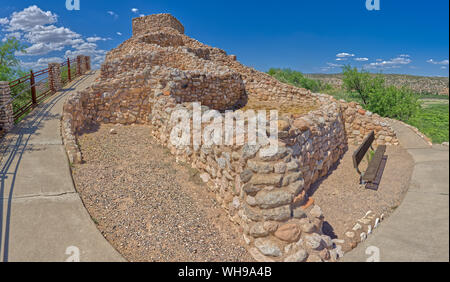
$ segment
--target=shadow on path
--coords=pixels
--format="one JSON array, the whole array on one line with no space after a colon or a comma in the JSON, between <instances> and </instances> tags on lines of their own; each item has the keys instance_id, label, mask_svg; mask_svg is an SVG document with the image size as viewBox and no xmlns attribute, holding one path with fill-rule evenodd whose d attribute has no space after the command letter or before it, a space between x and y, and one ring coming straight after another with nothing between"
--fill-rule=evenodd
<instances>
[{"instance_id":1,"label":"shadow on path","mask_svg":"<svg viewBox=\"0 0 450 282\"><path fill-rule=\"evenodd\" d=\"M60 118L60 114L52 114L51 111L58 102L65 97L65 92L73 90L90 76L94 74L92 72L85 75L72 84L69 89L64 89L56 93L41 104L12 130L9 134L12 140L9 144L5 144L3 149L0 153L3 157L1 160L0 185L0 256L3 250L2 261L7 263L8 259L10 238L10 225L12 209L12 203L17 175L23 155L27 151L37 150L33 148L33 144L29 144L31 137L39 134L38 130L43 127L43 122L48 120ZM8 188L5 182L10 177L12 178L11 183ZM7 142L6 135L0 142ZM4 217L5 203L6 201L6 217ZM4 198L5 192L8 192L8 197ZM12 164L16 161L15 166ZM14 169L11 171L12 165Z\"/></svg>"}]
</instances>

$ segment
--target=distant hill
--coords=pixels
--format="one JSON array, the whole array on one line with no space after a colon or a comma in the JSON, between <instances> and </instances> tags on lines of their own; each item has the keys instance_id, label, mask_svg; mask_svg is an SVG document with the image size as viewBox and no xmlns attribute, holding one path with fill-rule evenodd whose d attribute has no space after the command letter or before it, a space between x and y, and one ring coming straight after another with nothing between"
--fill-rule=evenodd
<instances>
[{"instance_id":1,"label":"distant hill","mask_svg":"<svg viewBox=\"0 0 450 282\"><path fill-rule=\"evenodd\" d=\"M383 74L385 77L387 85L403 86L404 85L420 93L428 94L449 95L449 77L436 77L414 76L410 75L388 74ZM331 85L335 87L342 87L342 74L304 74L304 76L313 79L318 80Z\"/></svg>"}]
</instances>

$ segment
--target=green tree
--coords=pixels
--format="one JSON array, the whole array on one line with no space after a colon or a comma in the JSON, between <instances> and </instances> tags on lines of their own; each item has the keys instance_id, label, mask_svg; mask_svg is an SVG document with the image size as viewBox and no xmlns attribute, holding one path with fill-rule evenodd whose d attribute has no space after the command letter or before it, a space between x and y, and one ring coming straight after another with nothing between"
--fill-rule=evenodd
<instances>
[{"instance_id":1,"label":"green tree","mask_svg":"<svg viewBox=\"0 0 450 282\"><path fill-rule=\"evenodd\" d=\"M377 79L372 79L369 72L365 71L359 72L356 67L353 68L349 65L345 65L343 68L343 82L344 88L348 91L356 91L359 95L365 105L367 105L368 101L368 93L371 88L377 87L381 84L384 84L384 80L380 77L375 78Z\"/></svg>"},{"instance_id":2,"label":"green tree","mask_svg":"<svg viewBox=\"0 0 450 282\"><path fill-rule=\"evenodd\" d=\"M385 81L381 74L373 76L369 72L365 71L360 72L357 68L353 68L349 65L343 67L343 83L347 91L356 91L360 96L364 104L365 108L382 116L387 117L394 118L405 121L407 120L416 113L420 106L418 99L419 97L410 89L405 87L399 88L394 86L386 87L385 85Z\"/></svg>"},{"instance_id":3,"label":"green tree","mask_svg":"<svg viewBox=\"0 0 450 282\"><path fill-rule=\"evenodd\" d=\"M17 39L13 37L1 43L0 44L0 81L7 81L12 79L16 76L21 73L19 66L20 62L16 56L16 52L20 52L25 53L26 46L18 41Z\"/></svg>"}]
</instances>

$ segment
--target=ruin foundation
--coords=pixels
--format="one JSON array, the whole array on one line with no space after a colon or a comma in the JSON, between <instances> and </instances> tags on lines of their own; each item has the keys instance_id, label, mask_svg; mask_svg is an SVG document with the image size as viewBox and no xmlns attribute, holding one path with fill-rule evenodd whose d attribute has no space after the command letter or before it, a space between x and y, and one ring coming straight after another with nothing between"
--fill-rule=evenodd
<instances>
[{"instance_id":1,"label":"ruin foundation","mask_svg":"<svg viewBox=\"0 0 450 282\"><path fill-rule=\"evenodd\" d=\"M308 191L312 184L329 173L330 169L346 151L348 142L359 143L370 131L375 131L376 144L397 145L398 141L393 130L384 119L377 115L364 111L360 105L337 100L327 95L314 93L282 83L268 75L240 64L235 56L217 48L212 48L184 35L184 28L178 20L167 14L162 14L133 19L133 37L108 53L105 61L101 68L101 81L69 98L64 106L62 131L64 142L70 161L74 163L82 163L82 156L77 144L77 137L85 127L93 123L132 124L152 124L154 137L182 161L199 170L201 178L215 194L232 221L239 225L250 254L259 261L334 261L342 254L340 247L322 232L323 216L320 208L308 198ZM249 100L268 104L291 105L295 108L307 109L305 113L281 112L278 122L279 138L279 149L275 155L267 156L259 154L264 146L237 145L229 146L175 146L170 141L170 135L175 125L171 118L172 112L182 110L193 115L193 102L202 102L202 113L210 109L218 110L224 118L224 110L237 110L249 105Z\"/></svg>"}]
</instances>

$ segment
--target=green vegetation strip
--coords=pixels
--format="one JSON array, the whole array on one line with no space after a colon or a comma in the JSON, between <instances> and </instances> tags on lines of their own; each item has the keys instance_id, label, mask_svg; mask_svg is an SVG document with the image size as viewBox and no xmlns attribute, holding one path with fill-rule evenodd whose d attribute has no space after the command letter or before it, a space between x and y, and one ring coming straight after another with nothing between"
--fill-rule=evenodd
<instances>
[{"instance_id":1,"label":"green vegetation strip","mask_svg":"<svg viewBox=\"0 0 450 282\"><path fill-rule=\"evenodd\" d=\"M382 75L369 74L368 72L358 70L349 66L344 66L343 72L340 76L343 81L343 88L337 88L318 80L308 78L299 72L288 69L282 69L272 68L267 73L282 82L317 92L328 94L339 100L344 100L349 102L353 101L362 105L365 109L383 116L401 120L417 128L431 139L435 143L449 142L449 107L448 103L449 97L444 95L435 95L428 93L417 93L406 87L387 86Z\"/></svg>"}]
</instances>

